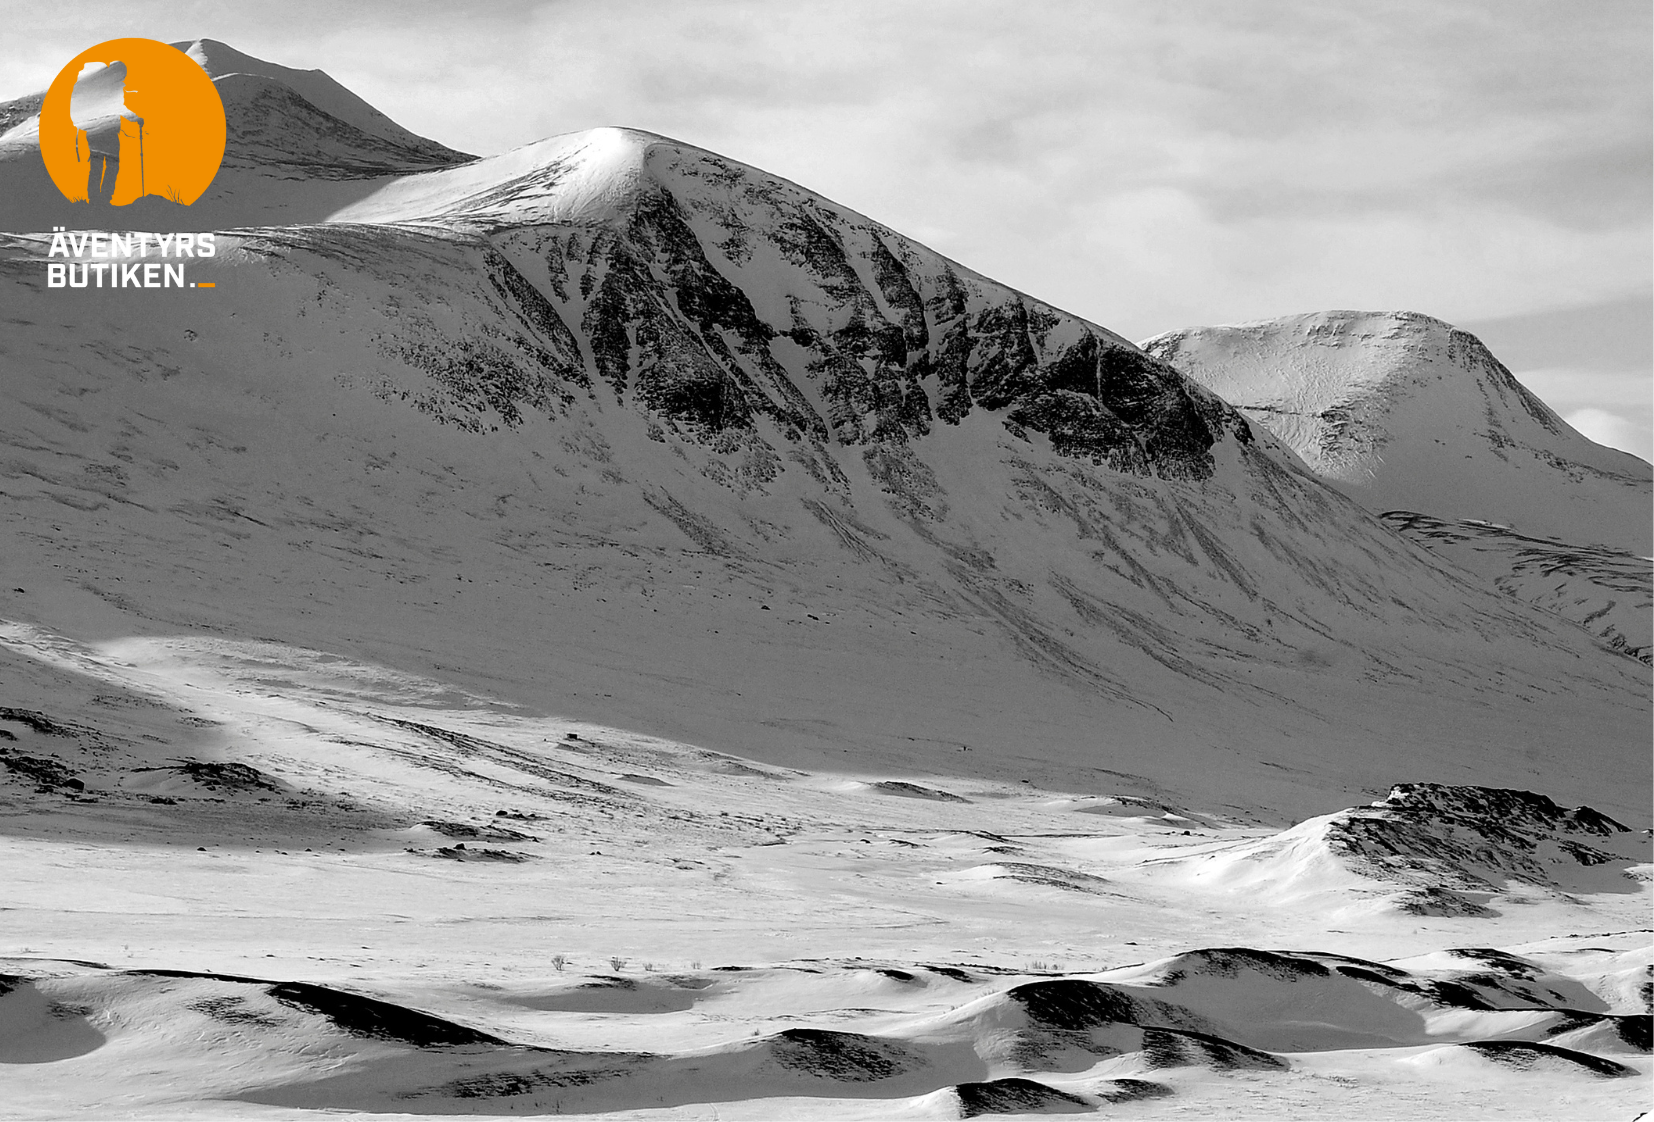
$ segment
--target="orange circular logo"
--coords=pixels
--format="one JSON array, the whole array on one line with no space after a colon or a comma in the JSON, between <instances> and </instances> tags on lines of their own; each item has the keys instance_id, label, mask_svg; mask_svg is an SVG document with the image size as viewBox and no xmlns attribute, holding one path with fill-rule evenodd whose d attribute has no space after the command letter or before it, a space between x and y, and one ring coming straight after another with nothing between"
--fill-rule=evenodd
<instances>
[{"instance_id":1,"label":"orange circular logo","mask_svg":"<svg viewBox=\"0 0 1654 1122\"><path fill-rule=\"evenodd\" d=\"M47 171L60 192L71 201L125 205L151 195L190 205L211 185L222 160L227 139L223 104L210 77L192 58L170 45L141 37L106 41L77 55L52 82L40 109L40 149Z\"/></svg>"}]
</instances>

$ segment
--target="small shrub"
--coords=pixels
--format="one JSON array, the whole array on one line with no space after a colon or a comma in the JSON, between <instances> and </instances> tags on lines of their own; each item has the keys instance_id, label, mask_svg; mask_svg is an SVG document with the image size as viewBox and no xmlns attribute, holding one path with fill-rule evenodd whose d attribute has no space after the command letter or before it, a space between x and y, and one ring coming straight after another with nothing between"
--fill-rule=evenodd
<instances>
[{"instance_id":1,"label":"small shrub","mask_svg":"<svg viewBox=\"0 0 1654 1122\"><path fill-rule=\"evenodd\" d=\"M629 961L627 958L619 957L610 957L609 960L611 967L615 972L619 972L623 971Z\"/></svg>"},{"instance_id":2,"label":"small shrub","mask_svg":"<svg viewBox=\"0 0 1654 1122\"><path fill-rule=\"evenodd\" d=\"M566 956L561 954L557 954L550 957L550 962L554 969L559 973L563 971L568 961Z\"/></svg>"}]
</instances>

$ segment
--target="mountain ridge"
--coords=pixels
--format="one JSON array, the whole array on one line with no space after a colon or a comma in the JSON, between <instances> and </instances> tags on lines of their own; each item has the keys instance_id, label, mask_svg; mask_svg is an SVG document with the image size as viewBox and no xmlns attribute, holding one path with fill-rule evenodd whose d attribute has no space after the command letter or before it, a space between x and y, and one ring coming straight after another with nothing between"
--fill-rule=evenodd
<instances>
[{"instance_id":1,"label":"mountain ridge","mask_svg":"<svg viewBox=\"0 0 1654 1122\"><path fill-rule=\"evenodd\" d=\"M170 43L193 59L215 80L236 73L250 74L285 85L318 110L359 130L401 148L428 150L451 161L455 158L474 159L470 154L455 151L404 128L320 69L302 70L283 66L253 57L217 40L199 38Z\"/></svg>"},{"instance_id":2,"label":"mountain ridge","mask_svg":"<svg viewBox=\"0 0 1654 1122\"><path fill-rule=\"evenodd\" d=\"M896 767L1104 769L1130 775L1133 795L1158 798L1184 784L1272 815L1347 806L1347 791L1407 773L1427 782L1462 778L1437 755L1472 737L1476 779L1536 783L1523 745L1599 727L1602 741L1544 790L1610 809L1642 765L1621 753L1642 712L1637 682L1571 626L1486 590L1383 528L1220 398L1112 332L984 278L867 218L766 173L648 133L598 129L446 170L351 180L340 221L224 233L219 256L191 267L216 281L209 304L186 294L159 316L141 293L92 293L70 325L35 287L44 239L13 238L4 282L41 327L0 340L20 407L5 433L10 520L55 519L57 540L25 539L23 566L69 616L99 628L195 625L288 636L313 647L367 642L385 662L445 667L524 698L547 690L664 732L776 755L873 751ZM96 542L131 569L123 589L60 552ZM207 601L142 542L165 545L230 599ZM33 593L1 593L0 611L51 624ZM1396 761L1363 760L1400 719L1410 730ZM825 673L849 701L809 689ZM554 643L534 621L562 620Z\"/></svg>"}]
</instances>

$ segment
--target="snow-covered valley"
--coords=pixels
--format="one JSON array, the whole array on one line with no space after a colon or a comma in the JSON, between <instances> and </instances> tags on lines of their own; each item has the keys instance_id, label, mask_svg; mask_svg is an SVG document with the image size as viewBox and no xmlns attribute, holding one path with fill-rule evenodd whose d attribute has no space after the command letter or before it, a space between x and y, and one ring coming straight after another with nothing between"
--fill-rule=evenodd
<instances>
[{"instance_id":1,"label":"snow-covered valley","mask_svg":"<svg viewBox=\"0 0 1654 1122\"><path fill-rule=\"evenodd\" d=\"M1246 1111L1269 1116L1470 1117L1517 1113L1539 1093L1561 1118L1610 1116L1638 1100L1648 1071L1647 832L1538 800L1463 787L1394 793L1388 803L1279 829L1117 794L1045 790L1030 783L768 766L722 752L538 714L392 670L265 642L157 639L87 646L15 626L3 634L8 685L76 719L5 709L7 928L0 1067L14 1116L269 1116L281 1108L429 1114L618 1112L625 1117L932 1117L1108 1108L1135 1116Z\"/></svg>"}]
</instances>

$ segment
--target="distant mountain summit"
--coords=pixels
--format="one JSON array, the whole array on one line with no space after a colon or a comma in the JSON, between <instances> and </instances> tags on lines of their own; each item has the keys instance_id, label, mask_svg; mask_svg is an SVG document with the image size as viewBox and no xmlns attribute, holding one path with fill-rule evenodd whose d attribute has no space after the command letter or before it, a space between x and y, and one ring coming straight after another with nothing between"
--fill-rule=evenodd
<instances>
[{"instance_id":1,"label":"distant mountain summit","mask_svg":"<svg viewBox=\"0 0 1654 1122\"><path fill-rule=\"evenodd\" d=\"M1312 470L1416 542L1507 592L1571 618L1616 649L1648 662L1654 593L1648 558L1654 533L1654 490L1649 463L1585 438L1518 382L1475 336L1434 318L1408 312L1329 311L1245 324L1184 329L1145 340L1144 348L1213 390L1292 448Z\"/></svg>"},{"instance_id":2,"label":"distant mountain summit","mask_svg":"<svg viewBox=\"0 0 1654 1122\"><path fill-rule=\"evenodd\" d=\"M189 208L137 204L120 208L67 203L53 186L40 159L38 116L42 93L0 104L0 230L39 231L54 225L106 229L213 229L320 220L394 176L462 164L475 158L407 131L320 70L297 70L260 60L210 38L173 43L211 76L224 106L228 134L223 164L208 191ZM96 84L98 77L92 74L76 87Z\"/></svg>"},{"instance_id":3,"label":"distant mountain summit","mask_svg":"<svg viewBox=\"0 0 1654 1122\"><path fill-rule=\"evenodd\" d=\"M1647 556L1654 533L1650 465L1631 455L1595 443L1577 432L1516 380L1476 337L1432 317L1409 312L1330 311L1237 325L1189 328L1150 338L1142 346L1211 389L1287 443L1310 468L1377 514L1398 509L1493 521L1523 532L1570 542L1604 545Z\"/></svg>"},{"instance_id":4,"label":"distant mountain summit","mask_svg":"<svg viewBox=\"0 0 1654 1122\"><path fill-rule=\"evenodd\" d=\"M463 162L475 158L448 148L404 128L319 69L299 70L255 58L214 39L198 39L170 44L196 61L215 81L235 75L253 76L283 87L314 110L354 130L361 138L373 138L389 148L402 152L410 163L421 163L427 167Z\"/></svg>"}]
</instances>

